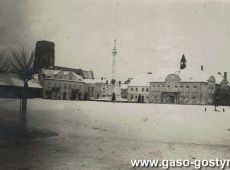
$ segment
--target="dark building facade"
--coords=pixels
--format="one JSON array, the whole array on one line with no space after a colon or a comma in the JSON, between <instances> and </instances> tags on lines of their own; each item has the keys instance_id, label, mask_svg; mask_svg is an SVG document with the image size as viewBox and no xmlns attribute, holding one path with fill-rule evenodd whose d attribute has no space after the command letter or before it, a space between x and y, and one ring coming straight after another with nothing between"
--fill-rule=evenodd
<instances>
[{"instance_id":1,"label":"dark building facade","mask_svg":"<svg viewBox=\"0 0 230 170\"><path fill-rule=\"evenodd\" d=\"M24 82L20 79L18 77L16 74L0 74L0 98L21 98L23 93ZM27 97L30 98L42 98L43 92L43 88L37 80L33 78L33 79L28 82L28 90Z\"/></svg>"},{"instance_id":2,"label":"dark building facade","mask_svg":"<svg viewBox=\"0 0 230 170\"><path fill-rule=\"evenodd\" d=\"M35 51L34 71L34 73L38 73L42 68L46 68L46 69L55 67L54 66L55 58L55 44L53 42L45 41L37 41Z\"/></svg>"},{"instance_id":3,"label":"dark building facade","mask_svg":"<svg viewBox=\"0 0 230 170\"><path fill-rule=\"evenodd\" d=\"M0 98L22 98L23 92L23 87L18 86L6 85L0 85ZM42 98L43 89L42 88L38 88L30 87L29 86L27 94L27 98Z\"/></svg>"}]
</instances>

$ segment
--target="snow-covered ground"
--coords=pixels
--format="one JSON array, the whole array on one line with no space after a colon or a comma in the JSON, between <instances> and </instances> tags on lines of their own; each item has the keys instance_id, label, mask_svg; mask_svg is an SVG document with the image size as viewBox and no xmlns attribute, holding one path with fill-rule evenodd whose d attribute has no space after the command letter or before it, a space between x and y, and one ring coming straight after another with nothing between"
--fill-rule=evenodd
<instances>
[{"instance_id":1,"label":"snow-covered ground","mask_svg":"<svg viewBox=\"0 0 230 170\"><path fill-rule=\"evenodd\" d=\"M30 141L19 144L11 144L8 146L2 146L0 150L0 169L10 169L27 168L33 170L57 170L68 169L73 170L90 169L94 170L132 169L130 159L202 159L230 159L230 107L225 107L225 112L222 111L223 106L218 108L219 112L215 112L213 106L178 105L123 103L97 102L48 100L39 99L32 99L28 101L28 119L29 127L46 129L59 133L58 137L41 140ZM19 103L17 100L0 99L0 120L5 119L8 121L16 121ZM208 111L203 111L206 106ZM195 169L191 167L189 169Z\"/></svg>"}]
</instances>

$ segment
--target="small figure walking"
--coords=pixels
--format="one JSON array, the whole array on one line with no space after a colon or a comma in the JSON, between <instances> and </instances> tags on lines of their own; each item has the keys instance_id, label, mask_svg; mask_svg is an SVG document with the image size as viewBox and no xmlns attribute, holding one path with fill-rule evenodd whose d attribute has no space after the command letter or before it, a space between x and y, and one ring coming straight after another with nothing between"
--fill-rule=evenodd
<instances>
[{"instance_id":1,"label":"small figure walking","mask_svg":"<svg viewBox=\"0 0 230 170\"><path fill-rule=\"evenodd\" d=\"M207 109L205 106L205 111L206 113Z\"/></svg>"},{"instance_id":2,"label":"small figure walking","mask_svg":"<svg viewBox=\"0 0 230 170\"><path fill-rule=\"evenodd\" d=\"M112 102L116 103L114 102L116 102L116 97L114 92L112 95Z\"/></svg>"}]
</instances>

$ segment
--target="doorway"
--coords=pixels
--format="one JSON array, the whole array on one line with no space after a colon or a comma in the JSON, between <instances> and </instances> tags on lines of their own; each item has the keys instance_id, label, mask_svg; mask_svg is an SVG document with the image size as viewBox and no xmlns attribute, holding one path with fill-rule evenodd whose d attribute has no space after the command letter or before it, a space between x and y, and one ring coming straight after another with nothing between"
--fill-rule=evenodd
<instances>
[{"instance_id":1,"label":"doorway","mask_svg":"<svg viewBox=\"0 0 230 170\"><path fill-rule=\"evenodd\" d=\"M169 104L176 103L175 100L176 102L175 96L171 95L166 95L165 98L165 103L171 103Z\"/></svg>"}]
</instances>

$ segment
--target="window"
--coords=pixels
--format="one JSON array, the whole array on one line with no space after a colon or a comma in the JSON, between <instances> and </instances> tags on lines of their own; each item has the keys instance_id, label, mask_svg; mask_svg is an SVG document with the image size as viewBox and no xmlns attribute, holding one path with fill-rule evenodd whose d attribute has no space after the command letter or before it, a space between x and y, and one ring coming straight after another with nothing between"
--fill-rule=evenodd
<instances>
[{"instance_id":1,"label":"window","mask_svg":"<svg viewBox=\"0 0 230 170\"><path fill-rule=\"evenodd\" d=\"M138 88L136 88L136 91L138 91Z\"/></svg>"},{"instance_id":2,"label":"window","mask_svg":"<svg viewBox=\"0 0 230 170\"><path fill-rule=\"evenodd\" d=\"M178 86L175 86L175 91L178 91Z\"/></svg>"},{"instance_id":3,"label":"window","mask_svg":"<svg viewBox=\"0 0 230 170\"><path fill-rule=\"evenodd\" d=\"M146 92L148 92L148 88L146 88Z\"/></svg>"},{"instance_id":4,"label":"window","mask_svg":"<svg viewBox=\"0 0 230 170\"><path fill-rule=\"evenodd\" d=\"M131 95L131 101L133 99L133 95Z\"/></svg>"},{"instance_id":5,"label":"window","mask_svg":"<svg viewBox=\"0 0 230 170\"><path fill-rule=\"evenodd\" d=\"M157 91L160 91L160 87L161 86L157 85Z\"/></svg>"},{"instance_id":6,"label":"window","mask_svg":"<svg viewBox=\"0 0 230 170\"><path fill-rule=\"evenodd\" d=\"M210 87L212 88L209 88L209 93L214 93L214 88Z\"/></svg>"},{"instance_id":7,"label":"window","mask_svg":"<svg viewBox=\"0 0 230 170\"><path fill-rule=\"evenodd\" d=\"M94 91L94 87L92 87L92 93Z\"/></svg>"},{"instance_id":8,"label":"window","mask_svg":"<svg viewBox=\"0 0 230 170\"><path fill-rule=\"evenodd\" d=\"M167 91L170 91L170 86L168 84L167 89Z\"/></svg>"},{"instance_id":9,"label":"window","mask_svg":"<svg viewBox=\"0 0 230 170\"><path fill-rule=\"evenodd\" d=\"M193 104L197 103L196 102L196 97L194 96L193 95L192 100Z\"/></svg>"},{"instance_id":10,"label":"window","mask_svg":"<svg viewBox=\"0 0 230 170\"><path fill-rule=\"evenodd\" d=\"M144 92L144 88L142 88L142 92Z\"/></svg>"},{"instance_id":11,"label":"window","mask_svg":"<svg viewBox=\"0 0 230 170\"><path fill-rule=\"evenodd\" d=\"M190 91L189 86L186 86L186 92L189 92Z\"/></svg>"},{"instance_id":12,"label":"window","mask_svg":"<svg viewBox=\"0 0 230 170\"><path fill-rule=\"evenodd\" d=\"M194 86L193 91L193 92L197 92L198 91L197 86Z\"/></svg>"},{"instance_id":13,"label":"window","mask_svg":"<svg viewBox=\"0 0 230 170\"><path fill-rule=\"evenodd\" d=\"M184 87L182 85L180 88L181 93L184 89Z\"/></svg>"},{"instance_id":14,"label":"window","mask_svg":"<svg viewBox=\"0 0 230 170\"><path fill-rule=\"evenodd\" d=\"M64 89L68 88L67 87L66 83L65 85L64 83Z\"/></svg>"},{"instance_id":15,"label":"window","mask_svg":"<svg viewBox=\"0 0 230 170\"><path fill-rule=\"evenodd\" d=\"M131 88L131 91L133 91L133 88Z\"/></svg>"}]
</instances>

